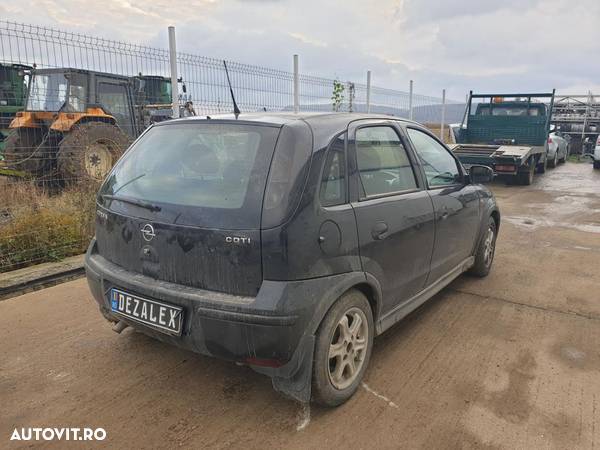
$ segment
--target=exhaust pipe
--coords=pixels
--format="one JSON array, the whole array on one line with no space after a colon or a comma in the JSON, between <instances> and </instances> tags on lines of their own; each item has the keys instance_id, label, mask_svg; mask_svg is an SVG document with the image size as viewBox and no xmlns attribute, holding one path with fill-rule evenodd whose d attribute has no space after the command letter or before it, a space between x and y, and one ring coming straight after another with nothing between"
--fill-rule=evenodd
<instances>
[{"instance_id":1,"label":"exhaust pipe","mask_svg":"<svg viewBox=\"0 0 600 450\"><path fill-rule=\"evenodd\" d=\"M119 334L125 329L128 327L128 324L121 320L122 321L117 322L112 328L113 331Z\"/></svg>"}]
</instances>

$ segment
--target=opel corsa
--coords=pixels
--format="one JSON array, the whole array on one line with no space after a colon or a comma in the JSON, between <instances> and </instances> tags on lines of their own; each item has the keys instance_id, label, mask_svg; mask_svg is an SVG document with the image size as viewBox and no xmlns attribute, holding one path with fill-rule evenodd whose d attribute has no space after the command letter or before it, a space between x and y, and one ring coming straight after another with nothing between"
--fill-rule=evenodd
<instances>
[{"instance_id":1,"label":"opel corsa","mask_svg":"<svg viewBox=\"0 0 600 450\"><path fill-rule=\"evenodd\" d=\"M472 166L468 174L448 148L421 125L394 117L343 113L294 115L261 113L230 117L181 119L154 125L139 138L114 167L97 195L96 234L88 249L85 266L90 289L104 317L120 331L128 325L159 340L200 353L243 363L271 377L275 389L303 402L311 400L329 406L339 405L354 395L368 366L374 339L467 270L478 277L489 274L501 217L493 195L481 183L492 180L492 170L484 166Z\"/></svg>"}]
</instances>

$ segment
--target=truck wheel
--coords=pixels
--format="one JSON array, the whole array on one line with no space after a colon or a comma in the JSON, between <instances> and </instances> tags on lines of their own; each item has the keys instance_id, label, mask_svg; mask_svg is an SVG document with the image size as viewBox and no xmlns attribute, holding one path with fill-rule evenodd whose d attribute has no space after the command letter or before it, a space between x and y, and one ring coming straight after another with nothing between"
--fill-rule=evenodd
<instances>
[{"instance_id":1,"label":"truck wheel","mask_svg":"<svg viewBox=\"0 0 600 450\"><path fill-rule=\"evenodd\" d=\"M79 181L102 181L130 143L130 138L115 125L103 122L89 122L74 126L70 132L66 133L60 144L57 156L57 164L59 172L66 183L75 183Z\"/></svg>"},{"instance_id":2,"label":"truck wheel","mask_svg":"<svg viewBox=\"0 0 600 450\"><path fill-rule=\"evenodd\" d=\"M8 167L18 171L22 171L34 176L41 174L46 164L51 158L50 151L47 145L43 144L44 136L42 129L38 128L21 128L11 131L4 141L4 159Z\"/></svg>"},{"instance_id":3,"label":"truck wheel","mask_svg":"<svg viewBox=\"0 0 600 450\"><path fill-rule=\"evenodd\" d=\"M470 274L480 277L484 277L488 275L492 264L495 252L495 247L497 236L497 228L496 223L492 216L488 220L488 225L475 255L475 262L473 266L469 271Z\"/></svg>"},{"instance_id":4,"label":"truck wheel","mask_svg":"<svg viewBox=\"0 0 600 450\"><path fill-rule=\"evenodd\" d=\"M517 179L518 184L523 185L531 185L533 181L535 169L535 166L536 165L532 164L527 172L520 172L516 175Z\"/></svg>"},{"instance_id":5,"label":"truck wheel","mask_svg":"<svg viewBox=\"0 0 600 450\"><path fill-rule=\"evenodd\" d=\"M537 171L537 173L542 174L543 174L546 172L548 164L549 164L547 159L545 155L544 157L544 161L542 163L538 163L536 167Z\"/></svg>"},{"instance_id":6,"label":"truck wheel","mask_svg":"<svg viewBox=\"0 0 600 450\"><path fill-rule=\"evenodd\" d=\"M369 362L372 349L374 333L373 318L371 308L365 296L357 290L350 290L339 298L326 315L317 332L313 369L312 390L312 398L314 402L324 406L337 406L348 400L356 391L362 379Z\"/></svg>"}]
</instances>

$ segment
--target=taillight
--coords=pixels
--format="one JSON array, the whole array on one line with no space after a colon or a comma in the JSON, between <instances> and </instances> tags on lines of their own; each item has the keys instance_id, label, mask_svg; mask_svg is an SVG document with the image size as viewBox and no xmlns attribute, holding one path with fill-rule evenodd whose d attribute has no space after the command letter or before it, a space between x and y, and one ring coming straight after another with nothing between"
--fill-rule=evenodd
<instances>
[{"instance_id":1,"label":"taillight","mask_svg":"<svg viewBox=\"0 0 600 450\"><path fill-rule=\"evenodd\" d=\"M548 140L548 144L551 144L553 141L551 137L549 137Z\"/></svg>"},{"instance_id":2,"label":"taillight","mask_svg":"<svg viewBox=\"0 0 600 450\"><path fill-rule=\"evenodd\" d=\"M600 146L600 135L597 139L596 145Z\"/></svg>"}]
</instances>

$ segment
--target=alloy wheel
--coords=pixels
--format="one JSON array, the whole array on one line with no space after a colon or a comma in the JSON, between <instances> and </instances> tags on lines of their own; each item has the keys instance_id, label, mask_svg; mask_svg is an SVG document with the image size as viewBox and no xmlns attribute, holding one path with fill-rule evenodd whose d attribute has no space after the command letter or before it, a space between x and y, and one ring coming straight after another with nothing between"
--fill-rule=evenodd
<instances>
[{"instance_id":1,"label":"alloy wheel","mask_svg":"<svg viewBox=\"0 0 600 450\"><path fill-rule=\"evenodd\" d=\"M486 267L490 266L493 259L494 253L494 242L495 232L492 226L490 226L487 231L484 243L484 263Z\"/></svg>"},{"instance_id":2,"label":"alloy wheel","mask_svg":"<svg viewBox=\"0 0 600 450\"><path fill-rule=\"evenodd\" d=\"M339 321L333 334L329 349L328 356L329 378L332 384L336 389L343 390L350 386L356 379L361 370L365 360L369 335L368 321L363 311L358 308L354 307L344 313Z\"/></svg>"}]
</instances>

